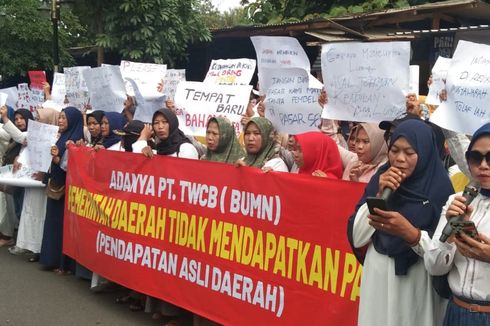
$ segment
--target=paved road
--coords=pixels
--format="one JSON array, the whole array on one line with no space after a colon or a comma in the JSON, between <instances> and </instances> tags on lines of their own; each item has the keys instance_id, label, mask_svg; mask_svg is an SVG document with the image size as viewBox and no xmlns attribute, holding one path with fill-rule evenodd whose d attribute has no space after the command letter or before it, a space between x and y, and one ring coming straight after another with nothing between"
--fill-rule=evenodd
<instances>
[{"instance_id":1,"label":"paved road","mask_svg":"<svg viewBox=\"0 0 490 326\"><path fill-rule=\"evenodd\" d=\"M73 276L59 276L49 271L40 271L38 263L28 263L26 256L14 256L8 253L7 248L3 247L0 251L0 326L89 326L93 325L102 326L115 325L120 326L139 325L144 326L165 325L163 320L156 321L151 319L150 315L143 312L132 312L124 305L115 304L115 298L125 293L120 291L111 293L94 294L89 289L89 282L78 279Z\"/></svg>"}]
</instances>

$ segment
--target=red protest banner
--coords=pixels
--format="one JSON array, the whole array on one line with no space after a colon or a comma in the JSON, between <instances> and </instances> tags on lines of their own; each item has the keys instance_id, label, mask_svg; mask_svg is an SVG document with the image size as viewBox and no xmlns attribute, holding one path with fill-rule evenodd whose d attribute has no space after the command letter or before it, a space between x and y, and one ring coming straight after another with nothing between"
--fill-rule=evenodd
<instances>
[{"instance_id":1,"label":"red protest banner","mask_svg":"<svg viewBox=\"0 0 490 326\"><path fill-rule=\"evenodd\" d=\"M30 81L30 87L33 89L43 89L43 83L46 82L46 76L45 71L28 71L28 73Z\"/></svg>"},{"instance_id":2,"label":"red protest banner","mask_svg":"<svg viewBox=\"0 0 490 326\"><path fill-rule=\"evenodd\" d=\"M149 159L140 154L105 151L96 152L86 148L70 147L67 179L63 251L98 274L127 287L170 302L221 323L232 325L297 325L307 323L311 325L355 325L362 268L350 250L346 237L347 219L362 193L364 185L349 182L282 173L264 173L260 170L217 163L157 156Z\"/></svg>"}]
</instances>

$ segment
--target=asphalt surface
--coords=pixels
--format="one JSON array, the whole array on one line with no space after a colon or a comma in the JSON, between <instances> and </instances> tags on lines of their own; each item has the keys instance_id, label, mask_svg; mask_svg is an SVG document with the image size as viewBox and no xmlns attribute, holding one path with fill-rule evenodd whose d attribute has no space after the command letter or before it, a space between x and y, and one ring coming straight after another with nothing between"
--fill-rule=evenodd
<instances>
[{"instance_id":1,"label":"asphalt surface","mask_svg":"<svg viewBox=\"0 0 490 326\"><path fill-rule=\"evenodd\" d=\"M1 247L0 252L0 326L79 326L88 326L93 325L104 326L113 325L122 326L139 325L144 326L165 325L164 319L153 320L150 314L142 312L131 312L126 305L115 304L115 298L128 292L121 289L107 293L95 294L89 290L90 282L78 279L72 275L68 276L60 276L50 271L42 271L39 264L27 262L28 256L14 256L9 253L6 247Z\"/></svg>"}]
</instances>

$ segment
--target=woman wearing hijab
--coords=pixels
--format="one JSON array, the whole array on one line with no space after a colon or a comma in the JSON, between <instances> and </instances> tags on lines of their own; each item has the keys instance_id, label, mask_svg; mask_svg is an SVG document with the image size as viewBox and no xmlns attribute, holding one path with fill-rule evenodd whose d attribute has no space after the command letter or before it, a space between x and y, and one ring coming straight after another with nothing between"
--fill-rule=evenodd
<instances>
[{"instance_id":1,"label":"woman wearing hijab","mask_svg":"<svg viewBox=\"0 0 490 326\"><path fill-rule=\"evenodd\" d=\"M65 197L64 196L64 188L66 177L66 173L60 165L62 159L66 152L66 142L71 141L76 142L83 138L83 117L80 111L74 107L67 107L61 111L58 123L60 136L57 142L51 149L52 161L49 172L46 176L47 182L47 186L55 193L61 193L60 199L47 198L46 214L40 258L40 262L46 269L52 269L61 274L69 271L69 268L74 268L72 263L70 267L71 259L62 255L63 223Z\"/></svg>"},{"instance_id":2,"label":"woman wearing hijab","mask_svg":"<svg viewBox=\"0 0 490 326\"><path fill-rule=\"evenodd\" d=\"M47 199L44 188L29 187L24 189L24 197L21 216L18 229L16 245L8 249L11 254L18 255L31 251L34 255L27 261L32 262L38 261L41 247ZM53 109L46 108L36 110L37 120L42 123L53 124L57 124L57 120L59 116L59 112ZM23 143L27 136L25 133Z\"/></svg>"},{"instance_id":3,"label":"woman wearing hijab","mask_svg":"<svg viewBox=\"0 0 490 326\"><path fill-rule=\"evenodd\" d=\"M101 128L102 122L105 112L100 110L96 110L86 115L86 120L88 133L87 137L87 146L93 147L101 144L102 140Z\"/></svg>"},{"instance_id":4,"label":"woman wearing hijab","mask_svg":"<svg viewBox=\"0 0 490 326\"><path fill-rule=\"evenodd\" d=\"M432 275L443 275L448 273L448 283L453 295L448 304L444 321L444 326L468 325L477 326L490 325L490 215L488 211L490 200L490 124L488 123L478 129L474 134L465 155L473 179L479 182L481 186L480 192L469 206L461 193L450 196L441 213L439 223L431 241L429 234L423 232L417 247L419 254L424 254L425 266ZM445 243L439 240L443 230L449 219L456 216L463 216L463 221L467 222L471 221L475 228L468 227L462 232L454 234Z\"/></svg>"},{"instance_id":5,"label":"woman wearing hijab","mask_svg":"<svg viewBox=\"0 0 490 326\"><path fill-rule=\"evenodd\" d=\"M342 164L338 148L338 146L332 138L322 133L316 132L309 132L292 136L289 145L290 150L292 153L296 165L299 169L297 173L336 179L340 179L342 175Z\"/></svg>"},{"instance_id":6,"label":"woman wearing hijab","mask_svg":"<svg viewBox=\"0 0 490 326\"><path fill-rule=\"evenodd\" d=\"M246 153L245 158L237 161L237 166L247 166L260 168L266 171L273 170L271 171L287 172L289 171L286 164L279 155L279 146L276 141L276 132L271 123L268 119L261 117L252 117L245 126L244 131L244 141Z\"/></svg>"},{"instance_id":7,"label":"woman wearing hijab","mask_svg":"<svg viewBox=\"0 0 490 326\"><path fill-rule=\"evenodd\" d=\"M432 280L425 268L423 261L414 248L418 245L422 232L432 236L438 223L442 207L452 191L451 183L438 155L432 129L422 121L410 120L399 125L393 134L389 145L388 162L371 179L366 188L364 196L359 203L354 219L350 218L349 233L349 240L355 249L368 245L361 282L358 325L437 325L441 323L443 307L442 300L433 289ZM387 201L388 210L373 209L376 215L370 214L366 202L366 196L374 196L382 192L385 188L390 188L394 191Z\"/></svg>"},{"instance_id":8,"label":"woman wearing hijab","mask_svg":"<svg viewBox=\"0 0 490 326\"><path fill-rule=\"evenodd\" d=\"M115 134L113 130L118 130L123 128L127 121L124 116L120 113L114 112L105 112L105 113L102 119L101 126L102 146L107 149L117 150L121 150L120 145L121 137Z\"/></svg>"},{"instance_id":9,"label":"woman wearing hijab","mask_svg":"<svg viewBox=\"0 0 490 326\"><path fill-rule=\"evenodd\" d=\"M29 120L33 120L33 115L29 110L23 109L18 109L14 114L14 124L11 123L8 117L8 110L2 110L3 129L11 136L3 158L3 165L13 164L20 152L25 138L24 134L27 130ZM14 243L13 237L15 228L21 215L22 204L24 193L24 189L19 187L13 187L13 194L5 194L6 202L7 203L6 212L0 220L0 246L13 245Z\"/></svg>"},{"instance_id":10,"label":"woman wearing hijab","mask_svg":"<svg viewBox=\"0 0 490 326\"><path fill-rule=\"evenodd\" d=\"M160 109L153 114L152 121L152 128L147 126L141 133L139 140L133 144L133 152L140 152L149 157L153 157L153 151L150 146L147 146L147 142L151 137L151 132L153 132L156 138L156 144L155 148L158 155L165 155L182 158L195 159L199 158L196 148L192 145L190 141L179 128L179 124L177 116L170 109Z\"/></svg>"},{"instance_id":11,"label":"woman wearing hijab","mask_svg":"<svg viewBox=\"0 0 490 326\"><path fill-rule=\"evenodd\" d=\"M384 137L384 131L377 126L379 125L372 123L362 123L358 125L357 132L355 139L357 157L356 157L348 163L344 171L342 179L347 180L367 183L376 172L379 167L386 163L387 159L387 146Z\"/></svg>"},{"instance_id":12,"label":"woman wearing hijab","mask_svg":"<svg viewBox=\"0 0 490 326\"><path fill-rule=\"evenodd\" d=\"M239 143L234 129L229 120L223 117L213 117L208 122L206 132L206 137L207 149L205 154L202 159L204 160L234 164L236 161L244 156L244 152Z\"/></svg>"}]
</instances>

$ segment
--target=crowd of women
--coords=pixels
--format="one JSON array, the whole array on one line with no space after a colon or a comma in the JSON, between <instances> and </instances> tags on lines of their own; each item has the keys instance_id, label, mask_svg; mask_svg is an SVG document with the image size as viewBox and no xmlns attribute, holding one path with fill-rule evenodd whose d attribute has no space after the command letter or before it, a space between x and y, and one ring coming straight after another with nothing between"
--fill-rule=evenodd
<instances>
[{"instance_id":1,"label":"crowd of women","mask_svg":"<svg viewBox=\"0 0 490 326\"><path fill-rule=\"evenodd\" d=\"M15 171L21 168L17 159L26 146L27 128L30 120L59 125L59 139L51 149L52 162L48 173L32 173L33 177L44 182L47 189L3 187L0 193L0 246L9 246L12 254L32 253L28 261L39 261L43 268L61 275L73 273L82 278L92 279L92 288L99 289L110 283L62 253L64 196L68 146L88 146L96 150L102 149L140 153L150 158L159 155L213 161L261 169L263 173L284 172L366 183L365 192L348 223L348 238L358 259L364 264L360 296L359 325L490 325L490 238L485 235L490 233L490 155L490 124L483 125L470 140L466 136L442 129L422 119L422 111L416 98L407 97L407 114L395 120L379 123L348 123L322 119L318 131L292 135L279 134L264 115L266 105L252 94L247 115L243 117L243 139L237 136L231 123L224 117L213 117L208 122L203 144L180 130L174 104L170 101L153 114L152 123L148 124L132 119L138 104L129 95L121 113L92 110L85 114L70 105L59 112L44 107L32 112L1 107L0 149L3 165L12 164ZM162 315L179 316L185 313L182 309L162 301L132 292L118 299L117 303L128 303L133 310L148 309L157 318ZM459 169L481 185L481 191L471 206L466 206L464 197L455 194L448 170L455 161ZM438 239L449 218L459 215L465 220L473 221L480 233L470 236L463 232L453 234L445 243ZM366 197L379 196L387 187L393 191L384 210L377 208L371 211L366 202ZM319 98L320 106L328 106L327 93L323 92ZM14 231L18 227L17 237L14 242ZM178 317L169 323L178 324ZM444 288L447 280L450 289Z\"/></svg>"}]
</instances>

